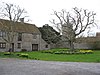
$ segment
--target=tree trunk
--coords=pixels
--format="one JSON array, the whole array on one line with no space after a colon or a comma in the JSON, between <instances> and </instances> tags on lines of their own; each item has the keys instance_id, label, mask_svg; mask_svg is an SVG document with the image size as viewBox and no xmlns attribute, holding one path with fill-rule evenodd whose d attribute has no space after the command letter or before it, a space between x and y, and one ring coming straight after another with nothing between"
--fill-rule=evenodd
<instances>
[{"instance_id":1,"label":"tree trunk","mask_svg":"<svg viewBox=\"0 0 100 75\"><path fill-rule=\"evenodd\" d=\"M70 46L70 50L73 51L74 51L74 45L73 41L70 41L69 44Z\"/></svg>"},{"instance_id":2,"label":"tree trunk","mask_svg":"<svg viewBox=\"0 0 100 75\"><path fill-rule=\"evenodd\" d=\"M12 51L12 43L8 43L9 45L9 49L8 47L10 54Z\"/></svg>"}]
</instances>

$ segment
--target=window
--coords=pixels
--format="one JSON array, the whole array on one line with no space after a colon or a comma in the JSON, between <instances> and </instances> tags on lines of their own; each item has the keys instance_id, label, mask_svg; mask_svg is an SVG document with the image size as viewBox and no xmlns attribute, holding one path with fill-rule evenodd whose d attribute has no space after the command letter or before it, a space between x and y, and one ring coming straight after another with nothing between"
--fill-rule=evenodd
<instances>
[{"instance_id":1,"label":"window","mask_svg":"<svg viewBox=\"0 0 100 75\"><path fill-rule=\"evenodd\" d=\"M18 33L18 41L22 41L22 33Z\"/></svg>"},{"instance_id":2,"label":"window","mask_svg":"<svg viewBox=\"0 0 100 75\"><path fill-rule=\"evenodd\" d=\"M33 39L36 39L37 37L37 35L35 34L33 34Z\"/></svg>"},{"instance_id":3,"label":"window","mask_svg":"<svg viewBox=\"0 0 100 75\"><path fill-rule=\"evenodd\" d=\"M21 47L21 43L18 43L18 47L16 47L20 49Z\"/></svg>"},{"instance_id":4,"label":"window","mask_svg":"<svg viewBox=\"0 0 100 75\"><path fill-rule=\"evenodd\" d=\"M6 35L5 32L1 31L0 32L0 37L4 37Z\"/></svg>"},{"instance_id":5,"label":"window","mask_svg":"<svg viewBox=\"0 0 100 75\"><path fill-rule=\"evenodd\" d=\"M0 48L6 48L6 43L0 43Z\"/></svg>"},{"instance_id":6,"label":"window","mask_svg":"<svg viewBox=\"0 0 100 75\"><path fill-rule=\"evenodd\" d=\"M48 48L48 45L45 45L45 48Z\"/></svg>"}]
</instances>

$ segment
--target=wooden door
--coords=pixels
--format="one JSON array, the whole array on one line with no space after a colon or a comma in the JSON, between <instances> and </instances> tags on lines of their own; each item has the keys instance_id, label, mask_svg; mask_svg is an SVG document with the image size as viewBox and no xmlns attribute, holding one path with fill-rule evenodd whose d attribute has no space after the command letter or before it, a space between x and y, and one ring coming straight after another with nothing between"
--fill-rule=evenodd
<instances>
[{"instance_id":1,"label":"wooden door","mask_svg":"<svg viewBox=\"0 0 100 75\"><path fill-rule=\"evenodd\" d=\"M38 51L38 44L32 44L32 51Z\"/></svg>"},{"instance_id":2,"label":"wooden door","mask_svg":"<svg viewBox=\"0 0 100 75\"><path fill-rule=\"evenodd\" d=\"M12 52L14 52L14 43L12 43Z\"/></svg>"}]
</instances>

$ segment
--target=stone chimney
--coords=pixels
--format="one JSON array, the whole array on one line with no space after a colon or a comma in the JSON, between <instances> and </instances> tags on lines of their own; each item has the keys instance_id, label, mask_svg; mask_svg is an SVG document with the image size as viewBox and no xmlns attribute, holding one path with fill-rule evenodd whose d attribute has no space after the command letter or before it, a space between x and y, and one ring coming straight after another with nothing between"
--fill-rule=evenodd
<instances>
[{"instance_id":1,"label":"stone chimney","mask_svg":"<svg viewBox=\"0 0 100 75\"><path fill-rule=\"evenodd\" d=\"M20 18L20 22L24 23L24 18Z\"/></svg>"},{"instance_id":2,"label":"stone chimney","mask_svg":"<svg viewBox=\"0 0 100 75\"><path fill-rule=\"evenodd\" d=\"M100 37L100 32L97 32L96 35L96 37Z\"/></svg>"}]
</instances>

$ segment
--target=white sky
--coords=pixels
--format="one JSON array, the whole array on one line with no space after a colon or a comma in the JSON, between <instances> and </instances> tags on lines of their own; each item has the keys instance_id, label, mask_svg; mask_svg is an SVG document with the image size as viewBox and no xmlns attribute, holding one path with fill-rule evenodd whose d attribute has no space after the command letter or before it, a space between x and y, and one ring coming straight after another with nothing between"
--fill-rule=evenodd
<instances>
[{"instance_id":1,"label":"white sky","mask_svg":"<svg viewBox=\"0 0 100 75\"><path fill-rule=\"evenodd\" d=\"M60 11L61 9L65 9L69 11L70 10L74 7L82 8L84 9L88 9L89 11L93 11L97 14L97 18L96 19L99 25L100 23L100 18L99 20L100 16L100 6L99 8L100 4L100 0L0 0L0 2L12 3L16 5L19 5L20 7L25 8L25 10L28 12L28 16L29 14L31 21L32 19L31 23L35 24L39 27L45 24L52 24L48 21L51 19L51 14L53 13L53 9L54 10ZM97 29L94 30L98 31Z\"/></svg>"}]
</instances>

